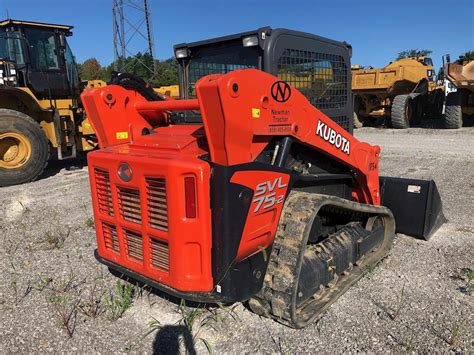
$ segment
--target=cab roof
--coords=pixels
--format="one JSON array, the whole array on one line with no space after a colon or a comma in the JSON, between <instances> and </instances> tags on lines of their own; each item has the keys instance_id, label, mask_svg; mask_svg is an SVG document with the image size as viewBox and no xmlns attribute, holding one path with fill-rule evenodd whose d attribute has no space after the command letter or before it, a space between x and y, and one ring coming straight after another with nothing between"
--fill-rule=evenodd
<instances>
[{"instance_id":1,"label":"cab roof","mask_svg":"<svg viewBox=\"0 0 474 355\"><path fill-rule=\"evenodd\" d=\"M0 27L4 27L13 25L22 26L42 27L59 29L68 31L72 29L73 27L74 26L56 24L46 23L31 21L26 21L10 19L5 19L7 20L0 21Z\"/></svg>"}]
</instances>

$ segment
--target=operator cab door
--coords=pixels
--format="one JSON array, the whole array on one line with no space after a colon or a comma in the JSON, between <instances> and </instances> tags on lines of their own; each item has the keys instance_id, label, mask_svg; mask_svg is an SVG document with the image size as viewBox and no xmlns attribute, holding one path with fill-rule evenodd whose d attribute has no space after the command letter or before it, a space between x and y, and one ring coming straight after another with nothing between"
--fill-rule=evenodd
<instances>
[{"instance_id":1,"label":"operator cab door","mask_svg":"<svg viewBox=\"0 0 474 355\"><path fill-rule=\"evenodd\" d=\"M264 61L265 71L270 73L289 83L305 95L312 105L316 107L342 127L351 133L353 132L353 114L351 84L350 53L349 48L342 43L315 36L294 31L277 29L273 31L266 44Z\"/></svg>"},{"instance_id":2,"label":"operator cab door","mask_svg":"<svg viewBox=\"0 0 474 355\"><path fill-rule=\"evenodd\" d=\"M67 75L62 62L59 48L58 33L50 29L25 28L24 32L27 42L29 58L29 68L27 75L28 85L38 99L60 99L70 97L70 90Z\"/></svg>"}]
</instances>

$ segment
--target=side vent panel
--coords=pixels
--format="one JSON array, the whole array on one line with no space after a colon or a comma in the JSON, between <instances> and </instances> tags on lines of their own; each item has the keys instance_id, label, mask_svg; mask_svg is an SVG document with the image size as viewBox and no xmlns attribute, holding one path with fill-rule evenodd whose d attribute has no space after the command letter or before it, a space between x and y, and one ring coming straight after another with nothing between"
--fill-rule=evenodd
<instances>
[{"instance_id":1,"label":"side vent panel","mask_svg":"<svg viewBox=\"0 0 474 355\"><path fill-rule=\"evenodd\" d=\"M141 234L133 231L127 230L125 228L124 232L127 250L127 255L132 259L139 261L143 261L143 242Z\"/></svg>"},{"instance_id":2,"label":"side vent panel","mask_svg":"<svg viewBox=\"0 0 474 355\"><path fill-rule=\"evenodd\" d=\"M100 213L114 217L114 211L112 199L112 195L110 182L109 175L108 171L101 169L95 168L94 171L96 188L97 192L97 196L99 211Z\"/></svg>"},{"instance_id":3,"label":"side vent panel","mask_svg":"<svg viewBox=\"0 0 474 355\"><path fill-rule=\"evenodd\" d=\"M106 248L117 253L120 253L120 248L117 231L116 227L110 224L103 222L102 224L103 238L104 236L105 246Z\"/></svg>"},{"instance_id":4,"label":"side vent panel","mask_svg":"<svg viewBox=\"0 0 474 355\"><path fill-rule=\"evenodd\" d=\"M168 231L168 217L166 185L166 180L163 178L147 178L146 181L147 191L146 189L147 197L147 208L148 220L151 227L163 231Z\"/></svg>"},{"instance_id":5,"label":"side vent panel","mask_svg":"<svg viewBox=\"0 0 474 355\"><path fill-rule=\"evenodd\" d=\"M166 272L169 272L169 250L167 242L153 238L150 238L151 253L151 266Z\"/></svg>"},{"instance_id":6,"label":"side vent panel","mask_svg":"<svg viewBox=\"0 0 474 355\"><path fill-rule=\"evenodd\" d=\"M141 211L140 194L139 190L122 187L117 187L118 201L120 214L123 219L134 223L141 224Z\"/></svg>"}]
</instances>

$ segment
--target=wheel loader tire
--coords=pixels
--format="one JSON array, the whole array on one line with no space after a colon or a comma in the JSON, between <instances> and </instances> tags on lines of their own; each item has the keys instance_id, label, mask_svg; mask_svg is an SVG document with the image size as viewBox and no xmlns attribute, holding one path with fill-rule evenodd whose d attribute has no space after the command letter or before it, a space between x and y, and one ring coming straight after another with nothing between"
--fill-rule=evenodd
<instances>
[{"instance_id":1,"label":"wheel loader tire","mask_svg":"<svg viewBox=\"0 0 474 355\"><path fill-rule=\"evenodd\" d=\"M462 96L460 92L454 92L447 95L446 104L444 120L444 124L445 128L450 129L458 129L462 127L463 123L462 106L461 107Z\"/></svg>"},{"instance_id":2,"label":"wheel loader tire","mask_svg":"<svg viewBox=\"0 0 474 355\"><path fill-rule=\"evenodd\" d=\"M354 128L361 128L363 127L363 123L360 121L358 116L357 113L354 112L353 115L353 122Z\"/></svg>"},{"instance_id":3,"label":"wheel loader tire","mask_svg":"<svg viewBox=\"0 0 474 355\"><path fill-rule=\"evenodd\" d=\"M394 98L391 109L391 119L392 127L398 129L404 129L409 128L415 114L415 108L413 104L413 99L408 95L399 95Z\"/></svg>"},{"instance_id":4,"label":"wheel loader tire","mask_svg":"<svg viewBox=\"0 0 474 355\"><path fill-rule=\"evenodd\" d=\"M49 157L49 148L48 139L38 123L31 117L23 113L8 109L0 109L0 187L25 183L35 180L44 170L47 164Z\"/></svg>"}]
</instances>

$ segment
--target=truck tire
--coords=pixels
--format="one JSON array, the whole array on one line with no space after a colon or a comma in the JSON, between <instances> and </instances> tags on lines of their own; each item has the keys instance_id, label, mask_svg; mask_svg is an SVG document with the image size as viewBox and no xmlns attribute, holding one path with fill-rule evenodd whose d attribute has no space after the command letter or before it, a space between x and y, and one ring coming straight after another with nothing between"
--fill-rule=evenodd
<instances>
[{"instance_id":1,"label":"truck tire","mask_svg":"<svg viewBox=\"0 0 474 355\"><path fill-rule=\"evenodd\" d=\"M462 100L462 96L460 92L453 92L448 94L446 98L446 103L444 120L444 124L445 128L450 129L457 129L462 127L463 123L462 106L461 107Z\"/></svg>"},{"instance_id":2,"label":"truck tire","mask_svg":"<svg viewBox=\"0 0 474 355\"><path fill-rule=\"evenodd\" d=\"M392 103L391 112L391 119L392 127L398 129L405 129L410 127L410 122L412 121L415 114L415 108L413 104L413 99L408 95L399 95L394 98Z\"/></svg>"},{"instance_id":3,"label":"truck tire","mask_svg":"<svg viewBox=\"0 0 474 355\"><path fill-rule=\"evenodd\" d=\"M38 123L31 117L23 113L8 109L0 109L0 187L20 184L32 181L38 177L44 170L47 164L49 156L49 148L48 139Z\"/></svg>"}]
</instances>

